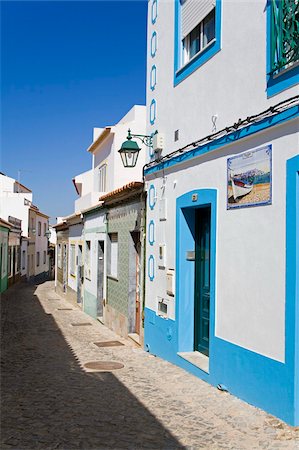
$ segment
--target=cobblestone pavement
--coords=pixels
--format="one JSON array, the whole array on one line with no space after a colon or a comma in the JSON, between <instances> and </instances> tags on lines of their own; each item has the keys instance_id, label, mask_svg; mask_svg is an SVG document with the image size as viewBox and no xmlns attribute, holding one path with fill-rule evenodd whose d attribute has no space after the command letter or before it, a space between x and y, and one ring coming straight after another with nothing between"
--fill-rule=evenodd
<instances>
[{"instance_id":1,"label":"cobblestone pavement","mask_svg":"<svg viewBox=\"0 0 299 450\"><path fill-rule=\"evenodd\" d=\"M19 284L9 289L1 298L2 332L1 449L84 449L88 450L95 449L234 449L299 449L298 429L291 428L282 422L226 393L221 392L182 370L135 347L112 332L54 293L53 281L37 286ZM87 372L82 365L89 361L117 361L124 364L124 368L110 372ZM118 339L126 345L117 347L99 348L93 343ZM70 324L88 322L92 325L75 327Z\"/></svg>"}]
</instances>

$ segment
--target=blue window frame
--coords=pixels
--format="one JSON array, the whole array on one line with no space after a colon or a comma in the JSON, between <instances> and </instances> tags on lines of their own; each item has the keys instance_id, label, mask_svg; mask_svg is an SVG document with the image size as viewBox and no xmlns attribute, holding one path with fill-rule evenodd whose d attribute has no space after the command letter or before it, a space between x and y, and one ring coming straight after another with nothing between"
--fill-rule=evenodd
<instances>
[{"instance_id":1,"label":"blue window frame","mask_svg":"<svg viewBox=\"0 0 299 450\"><path fill-rule=\"evenodd\" d=\"M299 5L293 0L267 0L267 91L268 97L275 95L284 90L293 86L298 83L299 69L299 52L298 48L299 30Z\"/></svg>"},{"instance_id":2,"label":"blue window frame","mask_svg":"<svg viewBox=\"0 0 299 450\"><path fill-rule=\"evenodd\" d=\"M221 20L222 0L216 0L214 9L205 17L192 29L188 35L183 38L182 31L182 5L187 0L175 0L175 12L174 55L174 85L177 85L211 58L221 49Z\"/></svg>"}]
</instances>

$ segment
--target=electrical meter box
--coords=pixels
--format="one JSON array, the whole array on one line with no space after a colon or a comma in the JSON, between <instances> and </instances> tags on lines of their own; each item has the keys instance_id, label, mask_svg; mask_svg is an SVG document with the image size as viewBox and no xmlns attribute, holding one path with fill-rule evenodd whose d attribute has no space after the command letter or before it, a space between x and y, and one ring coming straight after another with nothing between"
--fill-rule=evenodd
<instances>
[{"instance_id":1,"label":"electrical meter box","mask_svg":"<svg viewBox=\"0 0 299 450\"><path fill-rule=\"evenodd\" d=\"M164 135L161 133L157 133L153 135L152 140L153 147L153 151L157 153L161 153L164 148Z\"/></svg>"},{"instance_id":2,"label":"electrical meter box","mask_svg":"<svg viewBox=\"0 0 299 450\"><path fill-rule=\"evenodd\" d=\"M166 286L167 294L170 296L174 296L175 294L175 273L174 269L169 269L167 270L166 279Z\"/></svg>"}]
</instances>

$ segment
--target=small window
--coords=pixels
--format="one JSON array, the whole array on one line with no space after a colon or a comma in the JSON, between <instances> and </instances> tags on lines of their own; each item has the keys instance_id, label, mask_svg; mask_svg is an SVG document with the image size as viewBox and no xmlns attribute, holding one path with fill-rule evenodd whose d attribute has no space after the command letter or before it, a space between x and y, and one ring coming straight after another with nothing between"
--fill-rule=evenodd
<instances>
[{"instance_id":1,"label":"small window","mask_svg":"<svg viewBox=\"0 0 299 450\"><path fill-rule=\"evenodd\" d=\"M41 236L41 223L39 220L38 225L38 236Z\"/></svg>"},{"instance_id":2,"label":"small window","mask_svg":"<svg viewBox=\"0 0 299 450\"><path fill-rule=\"evenodd\" d=\"M75 268L76 264L75 257L76 259L75 250L75 246L76 245L72 244L70 246L70 274L73 276L75 276Z\"/></svg>"},{"instance_id":3,"label":"small window","mask_svg":"<svg viewBox=\"0 0 299 450\"><path fill-rule=\"evenodd\" d=\"M118 277L118 234L116 233L112 233L108 234L109 239L108 242L108 273L111 277L116 278Z\"/></svg>"},{"instance_id":4,"label":"small window","mask_svg":"<svg viewBox=\"0 0 299 450\"><path fill-rule=\"evenodd\" d=\"M34 267L34 255L31 255L31 269L35 268Z\"/></svg>"},{"instance_id":5,"label":"small window","mask_svg":"<svg viewBox=\"0 0 299 450\"><path fill-rule=\"evenodd\" d=\"M44 236L46 236L47 226L45 222L44 224L44 234L43 232Z\"/></svg>"},{"instance_id":6,"label":"small window","mask_svg":"<svg viewBox=\"0 0 299 450\"><path fill-rule=\"evenodd\" d=\"M22 252L22 270L25 270L26 266L26 253L24 249Z\"/></svg>"},{"instance_id":7,"label":"small window","mask_svg":"<svg viewBox=\"0 0 299 450\"><path fill-rule=\"evenodd\" d=\"M91 241L86 241L85 246L85 278L91 280Z\"/></svg>"},{"instance_id":8,"label":"small window","mask_svg":"<svg viewBox=\"0 0 299 450\"><path fill-rule=\"evenodd\" d=\"M185 64L189 61L202 50L205 49L212 40L215 39L215 8L183 39L183 63Z\"/></svg>"},{"instance_id":9,"label":"small window","mask_svg":"<svg viewBox=\"0 0 299 450\"><path fill-rule=\"evenodd\" d=\"M98 174L99 192L106 192L106 169L107 165L105 164L101 166L100 166L98 170L99 170Z\"/></svg>"},{"instance_id":10,"label":"small window","mask_svg":"<svg viewBox=\"0 0 299 450\"><path fill-rule=\"evenodd\" d=\"M37 252L36 257L37 255L37 260L36 262L37 268L40 264L40 252Z\"/></svg>"},{"instance_id":11,"label":"small window","mask_svg":"<svg viewBox=\"0 0 299 450\"><path fill-rule=\"evenodd\" d=\"M58 262L57 260L58 268L60 268L61 270L62 266L62 248L61 244L58 244L58 253L57 258Z\"/></svg>"},{"instance_id":12,"label":"small window","mask_svg":"<svg viewBox=\"0 0 299 450\"><path fill-rule=\"evenodd\" d=\"M43 254L43 264L46 265L46 251L44 251Z\"/></svg>"}]
</instances>

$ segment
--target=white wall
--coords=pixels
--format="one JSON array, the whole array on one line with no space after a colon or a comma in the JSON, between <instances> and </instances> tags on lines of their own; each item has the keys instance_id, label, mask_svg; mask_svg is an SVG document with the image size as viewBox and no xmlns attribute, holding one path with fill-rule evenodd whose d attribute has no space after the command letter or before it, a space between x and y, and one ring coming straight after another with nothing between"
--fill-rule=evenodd
<instances>
[{"instance_id":1,"label":"white wall","mask_svg":"<svg viewBox=\"0 0 299 450\"><path fill-rule=\"evenodd\" d=\"M48 239L46 235L45 237L44 230L44 224L46 224L46 232L48 229L48 219L36 213L36 218L35 249L35 275L45 272L49 270L48 251ZM40 254L40 263L38 267L37 263L37 252L41 253ZM41 222L41 233L39 236L38 227L38 222ZM46 252L46 262L44 262L44 252Z\"/></svg>"},{"instance_id":2,"label":"white wall","mask_svg":"<svg viewBox=\"0 0 299 450\"><path fill-rule=\"evenodd\" d=\"M156 243L166 242L167 268L176 268L175 254L176 236L176 198L194 189L214 188L218 190L216 260L216 335L235 344L279 361L284 361L285 329L285 219L286 197L286 160L297 154L298 142L297 134L298 122L293 121L226 147L222 150L197 158L191 163L186 163L169 170L165 170L165 189L162 189L162 178L153 178L148 181L148 185L155 184L158 202L164 195L167 200L167 222L159 222L158 204L152 212L149 208L147 221L154 220L156 225ZM272 143L272 204L235 210L226 210L227 184L227 158L240 152L254 149ZM155 281L151 282L147 278L146 293L147 291L146 306L153 310L157 310L157 296L166 297L166 281L165 270L159 270L156 263ZM158 244L152 247L147 242L147 258L152 253L158 262ZM170 318L175 319L174 308Z\"/></svg>"},{"instance_id":3,"label":"white wall","mask_svg":"<svg viewBox=\"0 0 299 450\"><path fill-rule=\"evenodd\" d=\"M266 0L244 1L222 0L222 29L221 50L209 60L174 88L174 3L167 0L159 0L157 22L152 26L151 17L151 9L152 1L149 2L148 31L147 97L147 132L151 133L157 129L165 135L165 141L166 145L163 154L169 153L204 136L211 134L213 129L212 116L217 114L217 130L234 124L240 118L244 119L250 115L258 113L283 100L298 94L298 86L288 89L268 99L266 89L266 44L267 40L266 29ZM155 123L152 127L149 122L149 106L153 97L157 103L157 118ZM153 64L157 66L157 83L154 91L150 91L150 71ZM155 57L151 59L150 50L150 44L153 31L157 32L157 52ZM174 132L179 128L180 140L174 143Z\"/></svg>"},{"instance_id":4,"label":"white wall","mask_svg":"<svg viewBox=\"0 0 299 450\"><path fill-rule=\"evenodd\" d=\"M82 233L83 229L83 224L79 224L75 225L71 225L69 228L69 249L68 262L69 260L68 269L68 284L70 288L77 292L77 281L78 283L77 276L77 265L78 249L78 245L81 244L83 249L84 245ZM71 268L71 245L75 245L75 274L72 276L70 272Z\"/></svg>"},{"instance_id":5,"label":"white wall","mask_svg":"<svg viewBox=\"0 0 299 450\"><path fill-rule=\"evenodd\" d=\"M105 213L99 211L85 216L84 229L84 241L91 241L91 275L90 279L85 277L84 282L84 288L91 294L95 297L97 296L97 273L98 241L102 239L105 243L105 255L106 253L106 234L104 230L106 229L105 218ZM105 263L104 284L104 294L106 291L106 265ZM84 248L84 255L85 253L85 246Z\"/></svg>"},{"instance_id":6,"label":"white wall","mask_svg":"<svg viewBox=\"0 0 299 450\"><path fill-rule=\"evenodd\" d=\"M132 181L142 181L142 168L145 163L147 148L139 141L137 141L141 149L136 166L135 168L124 168L118 151L123 143L126 139L129 127L132 133L146 135L146 106L135 105L117 124L113 126L109 134L93 153L93 165L94 169L74 177L77 183L82 183L81 194L79 198L75 201L75 212L80 212L98 203L99 197L105 193L99 191L99 168L106 163L106 192L110 192ZM98 132L95 132L95 136L98 136Z\"/></svg>"}]
</instances>

